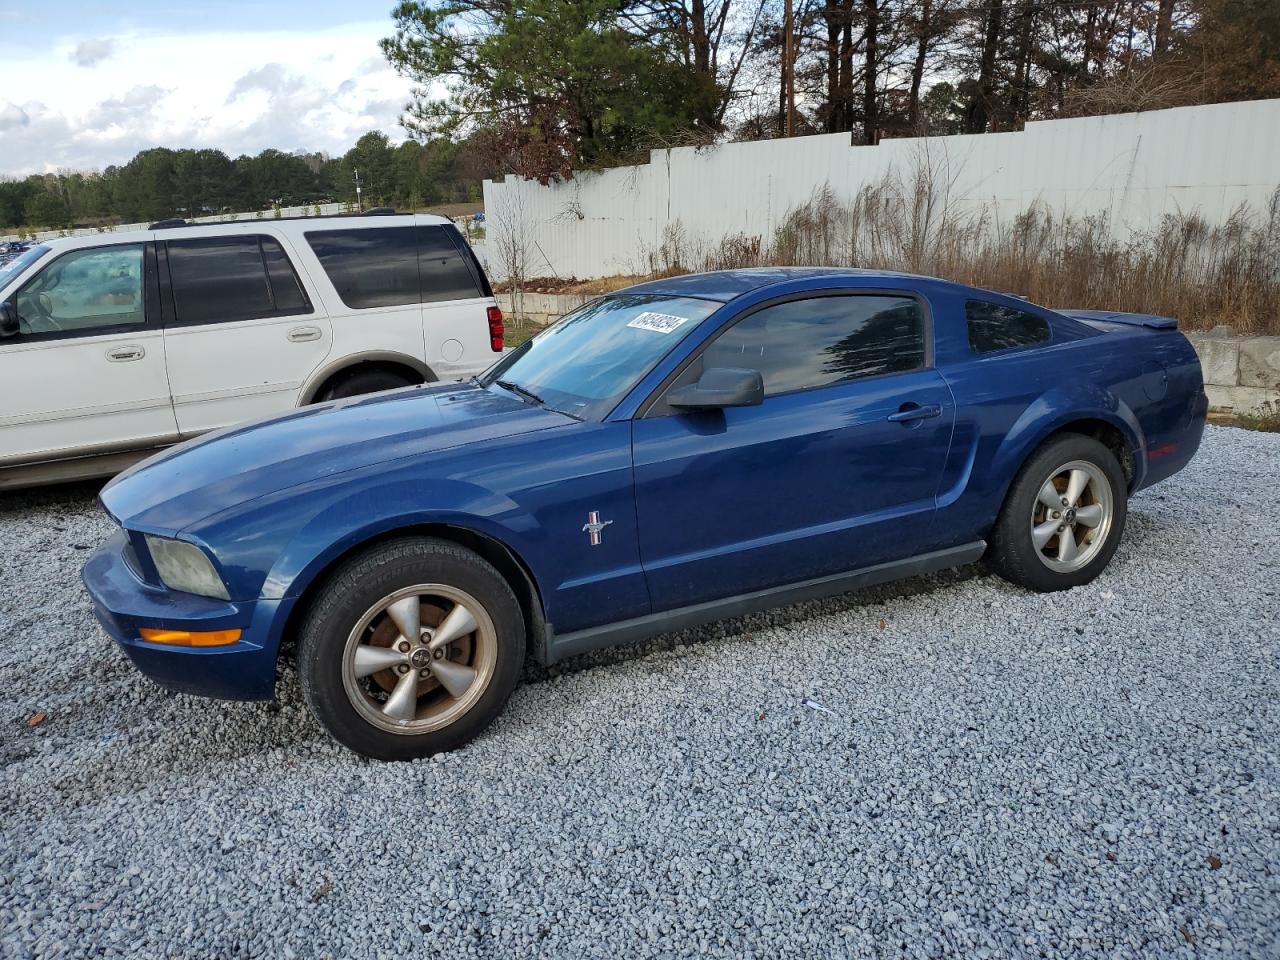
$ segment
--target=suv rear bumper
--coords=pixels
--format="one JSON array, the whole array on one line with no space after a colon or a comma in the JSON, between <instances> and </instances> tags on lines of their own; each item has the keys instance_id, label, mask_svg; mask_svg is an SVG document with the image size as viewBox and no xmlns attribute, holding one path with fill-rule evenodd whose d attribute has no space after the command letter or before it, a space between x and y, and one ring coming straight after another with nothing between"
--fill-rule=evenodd
<instances>
[{"instance_id":1,"label":"suv rear bumper","mask_svg":"<svg viewBox=\"0 0 1280 960\"><path fill-rule=\"evenodd\" d=\"M243 700L272 699L274 689L279 629L294 601L289 599L230 602L155 588L141 582L125 561L123 550L128 540L121 530L94 553L81 572L98 620L138 669L161 686L184 693L224 699ZM144 628L204 631L242 629L240 640L227 646L197 648L151 643L141 639L139 631Z\"/></svg>"}]
</instances>

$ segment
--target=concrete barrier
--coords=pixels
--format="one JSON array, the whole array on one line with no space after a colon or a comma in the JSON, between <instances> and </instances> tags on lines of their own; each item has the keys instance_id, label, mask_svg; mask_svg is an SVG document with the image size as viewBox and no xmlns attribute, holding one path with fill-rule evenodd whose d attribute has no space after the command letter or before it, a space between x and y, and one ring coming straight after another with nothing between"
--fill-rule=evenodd
<instances>
[{"instance_id":1,"label":"concrete barrier","mask_svg":"<svg viewBox=\"0 0 1280 960\"><path fill-rule=\"evenodd\" d=\"M1280 412L1280 337L1246 337L1188 332L1188 338L1200 357L1210 406L1215 412L1247 414ZM510 294L498 295L499 303L509 317L543 327L595 297L579 295L524 293L519 310Z\"/></svg>"},{"instance_id":2,"label":"concrete barrier","mask_svg":"<svg viewBox=\"0 0 1280 960\"><path fill-rule=\"evenodd\" d=\"M545 294L526 292L518 296L508 293L496 295L501 308L506 316L517 322L527 322L539 327L548 325L590 300L595 299L595 295Z\"/></svg>"},{"instance_id":3,"label":"concrete barrier","mask_svg":"<svg viewBox=\"0 0 1280 960\"><path fill-rule=\"evenodd\" d=\"M1241 414L1280 413L1280 337L1245 337L1190 333L1188 337L1200 356L1211 410Z\"/></svg>"}]
</instances>

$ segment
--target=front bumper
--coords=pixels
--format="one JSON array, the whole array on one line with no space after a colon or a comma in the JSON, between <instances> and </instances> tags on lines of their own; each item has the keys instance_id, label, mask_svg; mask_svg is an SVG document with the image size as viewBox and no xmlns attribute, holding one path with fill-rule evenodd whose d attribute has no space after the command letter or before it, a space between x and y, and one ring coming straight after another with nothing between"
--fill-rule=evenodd
<instances>
[{"instance_id":1,"label":"front bumper","mask_svg":"<svg viewBox=\"0 0 1280 960\"><path fill-rule=\"evenodd\" d=\"M94 553L81 573L100 624L144 674L164 687L189 694L232 700L257 700L273 698L280 632L293 600L262 600L230 602L157 588L141 581L125 561L126 533L119 531ZM166 646L141 640L139 632L143 627L206 631L241 628L241 640L228 646L204 648Z\"/></svg>"}]
</instances>

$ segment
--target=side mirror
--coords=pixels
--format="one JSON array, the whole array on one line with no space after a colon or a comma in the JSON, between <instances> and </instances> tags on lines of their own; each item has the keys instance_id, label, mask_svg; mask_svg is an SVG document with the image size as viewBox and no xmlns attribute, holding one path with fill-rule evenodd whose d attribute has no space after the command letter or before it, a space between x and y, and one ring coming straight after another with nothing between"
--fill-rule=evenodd
<instances>
[{"instance_id":1,"label":"side mirror","mask_svg":"<svg viewBox=\"0 0 1280 960\"><path fill-rule=\"evenodd\" d=\"M733 368L710 368L705 370L697 382L680 387L668 394L667 401L673 407L691 410L705 410L760 405L764 398L762 375L756 370Z\"/></svg>"},{"instance_id":2,"label":"side mirror","mask_svg":"<svg viewBox=\"0 0 1280 960\"><path fill-rule=\"evenodd\" d=\"M17 335L20 331L20 321L11 301L6 300L0 304L0 338L5 338Z\"/></svg>"}]
</instances>

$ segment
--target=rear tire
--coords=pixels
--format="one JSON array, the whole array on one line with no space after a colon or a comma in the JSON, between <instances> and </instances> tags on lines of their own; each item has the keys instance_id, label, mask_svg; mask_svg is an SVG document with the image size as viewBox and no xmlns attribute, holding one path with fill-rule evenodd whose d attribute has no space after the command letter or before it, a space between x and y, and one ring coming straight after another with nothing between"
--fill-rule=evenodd
<instances>
[{"instance_id":1,"label":"rear tire","mask_svg":"<svg viewBox=\"0 0 1280 960\"><path fill-rule=\"evenodd\" d=\"M518 601L499 572L476 554L447 541L423 537L408 537L383 543L343 563L325 580L302 623L298 648L298 673L303 693L316 719L336 740L358 753L380 760L408 760L462 747L497 718L518 681L525 653L524 624Z\"/></svg>"},{"instance_id":2,"label":"rear tire","mask_svg":"<svg viewBox=\"0 0 1280 960\"><path fill-rule=\"evenodd\" d=\"M1001 578L1040 593L1069 589L1090 582L1106 568L1119 543L1127 516L1127 482L1116 456L1097 440L1078 434L1066 433L1050 438L1024 464L1009 491L990 539L987 563Z\"/></svg>"},{"instance_id":3,"label":"rear tire","mask_svg":"<svg viewBox=\"0 0 1280 960\"><path fill-rule=\"evenodd\" d=\"M333 380L317 394L316 402L324 402L338 399L342 399L414 385L415 381L393 371L381 369L359 370Z\"/></svg>"}]
</instances>

